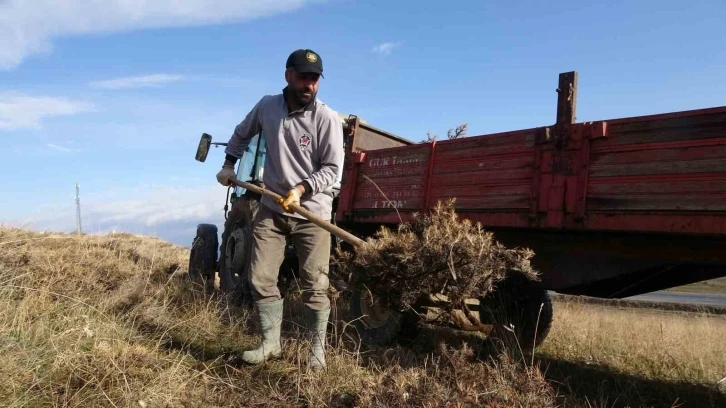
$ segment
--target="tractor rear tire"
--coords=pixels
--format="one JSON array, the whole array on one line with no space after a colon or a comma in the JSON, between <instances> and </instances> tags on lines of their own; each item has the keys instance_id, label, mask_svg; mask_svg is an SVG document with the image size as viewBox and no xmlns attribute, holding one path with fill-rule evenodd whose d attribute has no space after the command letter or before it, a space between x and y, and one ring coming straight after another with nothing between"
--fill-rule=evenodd
<instances>
[{"instance_id":1,"label":"tractor rear tire","mask_svg":"<svg viewBox=\"0 0 726 408\"><path fill-rule=\"evenodd\" d=\"M249 282L249 257L252 249L254 221L258 210L259 203L254 199L242 197L235 202L226 220L220 250L219 272L220 278L220 287L223 292L230 294L239 294L244 301L249 302L251 298Z\"/></svg>"},{"instance_id":2,"label":"tractor rear tire","mask_svg":"<svg viewBox=\"0 0 726 408\"><path fill-rule=\"evenodd\" d=\"M196 280L201 276L206 280L213 279L217 268L218 236L218 229L216 225L210 224L199 224L197 227L196 235L193 241L190 253L188 272L189 276L192 280Z\"/></svg>"},{"instance_id":3,"label":"tractor rear tire","mask_svg":"<svg viewBox=\"0 0 726 408\"><path fill-rule=\"evenodd\" d=\"M494 290L480 299L480 314L482 323L492 324L492 329L489 335L491 340L502 342L505 348L530 352L544 341L550 330L553 317L553 312L551 300L547 291L540 282L534 281L522 274L514 272L496 285Z\"/></svg>"}]
</instances>

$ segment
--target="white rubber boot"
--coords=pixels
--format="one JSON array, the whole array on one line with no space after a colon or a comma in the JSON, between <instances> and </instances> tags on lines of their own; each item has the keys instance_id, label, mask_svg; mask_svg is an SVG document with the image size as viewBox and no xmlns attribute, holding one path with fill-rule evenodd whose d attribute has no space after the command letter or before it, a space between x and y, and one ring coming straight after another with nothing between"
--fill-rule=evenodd
<instances>
[{"instance_id":1,"label":"white rubber boot","mask_svg":"<svg viewBox=\"0 0 726 408\"><path fill-rule=\"evenodd\" d=\"M306 318L307 334L308 338L311 342L311 352L309 360L309 367L314 370L321 370L327 368L325 356L326 335L327 331L328 320L330 313L330 309L317 311L304 307Z\"/></svg>"},{"instance_id":2,"label":"white rubber boot","mask_svg":"<svg viewBox=\"0 0 726 408\"><path fill-rule=\"evenodd\" d=\"M281 356L282 352L280 337L283 311L283 305L284 299L271 302L256 302L257 311L261 329L262 342L256 349L243 352L242 359L246 364L260 364L271 358L277 358Z\"/></svg>"}]
</instances>

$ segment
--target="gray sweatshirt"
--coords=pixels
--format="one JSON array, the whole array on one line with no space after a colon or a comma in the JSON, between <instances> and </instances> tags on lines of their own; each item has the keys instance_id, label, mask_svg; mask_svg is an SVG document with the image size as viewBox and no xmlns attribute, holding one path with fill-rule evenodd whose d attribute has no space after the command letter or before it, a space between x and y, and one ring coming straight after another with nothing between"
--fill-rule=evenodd
<instances>
[{"instance_id":1,"label":"gray sweatshirt","mask_svg":"<svg viewBox=\"0 0 726 408\"><path fill-rule=\"evenodd\" d=\"M302 109L288 113L288 108L283 94L264 96L253 108L241 123L237 125L224 152L240 159L252 138L261 131L266 142L267 150L264 166L263 179L266 188L284 197L291 188L300 183L306 182L312 190L305 193L301 198L301 206L326 220L332 217L333 186L340 181L344 159L342 126L338 114L317 98ZM299 218L304 218L297 214L289 214L270 198L263 197L260 202L274 211Z\"/></svg>"}]
</instances>

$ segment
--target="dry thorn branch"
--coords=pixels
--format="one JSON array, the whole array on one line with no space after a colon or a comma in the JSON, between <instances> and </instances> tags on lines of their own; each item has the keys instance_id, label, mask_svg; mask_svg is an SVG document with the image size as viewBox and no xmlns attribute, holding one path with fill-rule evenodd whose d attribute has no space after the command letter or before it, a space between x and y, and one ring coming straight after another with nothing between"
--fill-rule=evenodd
<instances>
[{"instance_id":1,"label":"dry thorn branch","mask_svg":"<svg viewBox=\"0 0 726 408\"><path fill-rule=\"evenodd\" d=\"M411 223L401 223L395 232L383 227L369 240L353 254L338 250L341 273L352 278L352 284L361 287L367 287L375 296L390 299L393 308L401 311L411 309L418 298L429 294L440 293L447 297L453 305L463 305L465 299L480 297L491 291L493 285L514 270L532 279L538 279L536 272L528 264L533 253L526 249L508 249L495 241L492 234L484 231L478 223L458 218L454 210L454 199L444 203L438 203L428 214L415 214Z\"/></svg>"},{"instance_id":2,"label":"dry thorn branch","mask_svg":"<svg viewBox=\"0 0 726 408\"><path fill-rule=\"evenodd\" d=\"M396 212L399 218L399 220L402 224L403 221L397 208L396 204L394 203L389 199L387 197L376 183L366 175L365 174L361 175L367 180L373 184L374 186L384 198L391 206Z\"/></svg>"}]
</instances>

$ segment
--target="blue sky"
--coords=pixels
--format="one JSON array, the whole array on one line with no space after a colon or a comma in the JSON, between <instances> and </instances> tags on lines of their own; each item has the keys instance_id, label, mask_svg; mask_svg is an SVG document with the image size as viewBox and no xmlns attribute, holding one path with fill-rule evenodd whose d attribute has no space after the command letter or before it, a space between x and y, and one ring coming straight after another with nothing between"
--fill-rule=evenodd
<instances>
[{"instance_id":1,"label":"blue sky","mask_svg":"<svg viewBox=\"0 0 726 408\"><path fill-rule=\"evenodd\" d=\"M0 173L0 224L64 231L75 229L75 182L80 183L84 230L95 234L115 230L155 235L179 244L190 245L197 222L222 223L226 188L218 185L214 177L224 159L222 149L212 150L206 164L192 158L202 131L223 142L261 95L278 93L284 85L284 60L296 48L312 48L322 56L326 72L318 97L340 112L356 114L374 125L418 142L430 131L444 136L449 128L465 122L473 135L553 124L558 73L573 70L579 71L578 122L726 105L726 2L720 0L689 1L613 1L597 5L579 1L463 1L435 2L327 0L138 0L134 1L0 0Z\"/></svg>"}]
</instances>

